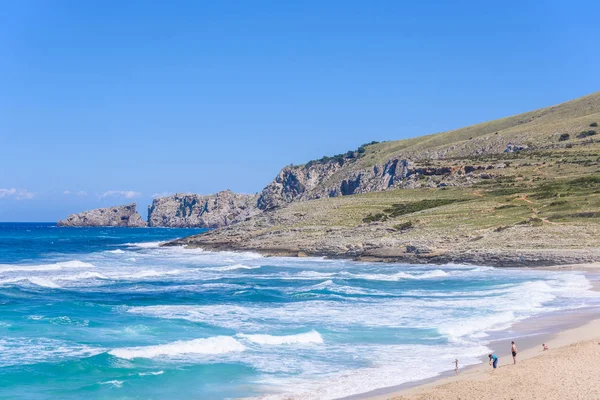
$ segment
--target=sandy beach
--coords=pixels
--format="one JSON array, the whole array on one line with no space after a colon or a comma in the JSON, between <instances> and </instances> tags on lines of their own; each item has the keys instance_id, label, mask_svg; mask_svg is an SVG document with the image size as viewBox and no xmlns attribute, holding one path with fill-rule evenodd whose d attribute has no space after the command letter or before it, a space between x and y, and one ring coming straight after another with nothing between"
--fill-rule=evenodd
<instances>
[{"instance_id":1,"label":"sandy beach","mask_svg":"<svg viewBox=\"0 0 600 400\"><path fill-rule=\"evenodd\" d=\"M488 364L486 359L483 364L460 369L458 377L452 371L440 377L424 381L419 384L388 391L383 394L366 394L359 398L367 398L371 400L459 400L493 398L498 399L543 399L547 400L580 399L600 399L600 310L592 309L580 314L565 313L524 322L512 328L517 331L553 328L553 334L534 334L520 338L517 342L519 346L518 362L514 366L510 351L510 340L506 339L493 342L489 345L499 357L499 366L495 371ZM566 270L577 270L596 273L600 271L600 263L552 267L547 269ZM595 280L591 282L598 291L599 281ZM543 352L542 343L546 343L550 349Z\"/></svg>"}]
</instances>

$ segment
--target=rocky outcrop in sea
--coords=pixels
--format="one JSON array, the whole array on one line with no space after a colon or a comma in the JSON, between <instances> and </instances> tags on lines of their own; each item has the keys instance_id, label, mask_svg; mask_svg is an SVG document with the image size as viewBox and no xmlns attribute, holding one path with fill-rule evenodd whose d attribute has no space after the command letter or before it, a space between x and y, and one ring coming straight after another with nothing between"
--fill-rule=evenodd
<instances>
[{"instance_id":1,"label":"rocky outcrop in sea","mask_svg":"<svg viewBox=\"0 0 600 400\"><path fill-rule=\"evenodd\" d=\"M65 219L58 221L57 226L85 226L89 227L96 226L127 227L145 227L146 223L139 214L136 209L136 203L113 207L101 208L70 215Z\"/></svg>"},{"instance_id":2,"label":"rocky outcrop in sea","mask_svg":"<svg viewBox=\"0 0 600 400\"><path fill-rule=\"evenodd\" d=\"M257 195L237 194L228 190L209 195L187 194L176 194L171 196L154 199L148 210L148 225L152 227L193 227L214 228L226 226L245 220L260 212L257 206Z\"/></svg>"}]
</instances>

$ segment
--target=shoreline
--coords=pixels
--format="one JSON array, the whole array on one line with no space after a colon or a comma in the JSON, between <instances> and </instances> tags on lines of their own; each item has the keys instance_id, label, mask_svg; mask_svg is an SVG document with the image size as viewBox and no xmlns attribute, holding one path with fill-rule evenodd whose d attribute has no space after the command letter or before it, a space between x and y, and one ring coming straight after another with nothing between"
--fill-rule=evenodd
<instances>
[{"instance_id":1,"label":"shoreline","mask_svg":"<svg viewBox=\"0 0 600 400\"><path fill-rule=\"evenodd\" d=\"M230 251L237 252L253 252L265 257L288 257L293 258L322 257L328 259L338 259L358 262L418 264L442 265L447 264L460 264L482 266L488 266L498 268L534 268L558 270L567 269L589 272L600 271L600 265L595 254L590 255L587 249L568 250L550 249L528 249L520 251L480 251L433 253L424 253L416 249L414 253L401 253L387 254L382 250L379 254L369 253L353 254L349 252L314 251L277 248L262 248L237 246L233 243L189 243L185 237L167 242L161 243L159 247L182 247L188 249L199 249L216 252Z\"/></svg>"},{"instance_id":2,"label":"shoreline","mask_svg":"<svg viewBox=\"0 0 600 400\"><path fill-rule=\"evenodd\" d=\"M600 338L600 308L590 308L586 313L562 312L556 314L535 317L519 322L509 329L498 333L508 334L515 327L522 325L528 329L541 322L549 325L558 318L562 322L559 330L551 332L539 332L531 334L519 333L512 338L492 339L488 345L499 358L499 367L512 365L512 357L509 351L511 339L515 340L519 348L518 363L545 354L541 349L541 343L547 344L551 350L592 339ZM481 363L459 368L459 375L454 377L454 370L451 368L434 377L404 383L400 385L376 389L372 391L337 399L340 400L389 400L404 396L409 397L424 394L442 385L450 383L462 382L471 379L478 379L491 372L486 356L481 356ZM586 318L591 316L595 318L590 320Z\"/></svg>"},{"instance_id":3,"label":"shoreline","mask_svg":"<svg viewBox=\"0 0 600 400\"><path fill-rule=\"evenodd\" d=\"M586 307L581 309L569 310L563 310L545 315L536 316L516 323L508 329L493 333L488 346L492 352L499 356L499 368L513 365L510 352L510 343L513 338L519 349L517 364L523 361L540 357L571 345L580 345L592 339L600 345L600 307ZM355 395L343 397L337 400L384 400L437 399L435 392L441 387L447 385L464 385L472 381L479 381L490 376L493 372L486 356L481 356L481 363L460 368L459 363L459 375L455 377L453 367L434 377L404 383L399 385L381 388ZM579 271L589 273L595 273L590 282L593 286L592 290L600 291L600 264L556 266L543 268L550 270L556 270ZM548 344L550 350L544 352L541 348L542 343Z\"/></svg>"}]
</instances>

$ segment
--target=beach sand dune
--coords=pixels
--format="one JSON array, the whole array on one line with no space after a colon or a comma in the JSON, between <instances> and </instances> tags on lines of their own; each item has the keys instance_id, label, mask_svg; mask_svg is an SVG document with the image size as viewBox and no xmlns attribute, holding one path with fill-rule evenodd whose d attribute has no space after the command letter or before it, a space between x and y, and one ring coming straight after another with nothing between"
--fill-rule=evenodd
<instances>
[{"instance_id":1,"label":"beach sand dune","mask_svg":"<svg viewBox=\"0 0 600 400\"><path fill-rule=\"evenodd\" d=\"M459 376L455 381L437 386L413 389L404 395L389 397L395 400L427 400L510 399L517 400L542 399L547 400L584 399L589 400L600 399L600 347L598 339L584 341L543 352L534 357L521 361L516 365L504 365L495 370L481 370Z\"/></svg>"}]
</instances>

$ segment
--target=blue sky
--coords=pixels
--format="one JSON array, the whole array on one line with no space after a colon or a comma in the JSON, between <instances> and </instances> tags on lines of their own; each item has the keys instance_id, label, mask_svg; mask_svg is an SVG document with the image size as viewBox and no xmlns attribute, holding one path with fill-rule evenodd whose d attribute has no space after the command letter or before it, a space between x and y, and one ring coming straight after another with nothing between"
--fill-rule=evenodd
<instances>
[{"instance_id":1,"label":"blue sky","mask_svg":"<svg viewBox=\"0 0 600 400\"><path fill-rule=\"evenodd\" d=\"M594 1L513 1L493 2L471 1L229 1L30 1L1 2L0 12L0 221L56 221L71 212L136 201L143 214L154 194L180 192L210 193L225 189L249 193L261 190L283 166L345 151L372 140L392 140L436 132L548 106L600 90L598 39L600 35L600 5Z\"/></svg>"}]
</instances>

